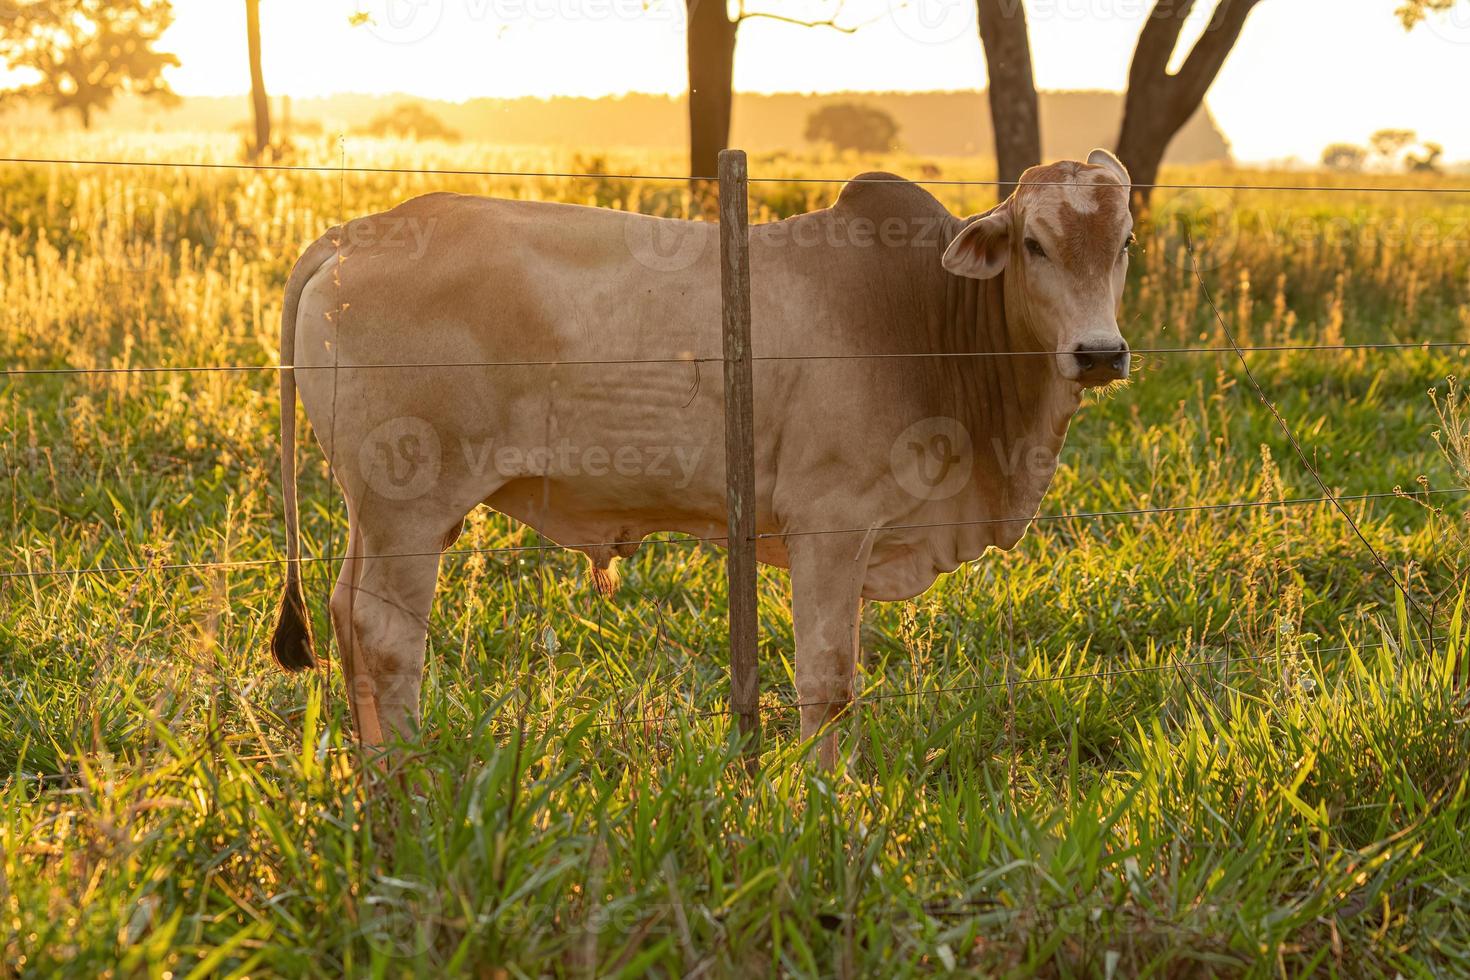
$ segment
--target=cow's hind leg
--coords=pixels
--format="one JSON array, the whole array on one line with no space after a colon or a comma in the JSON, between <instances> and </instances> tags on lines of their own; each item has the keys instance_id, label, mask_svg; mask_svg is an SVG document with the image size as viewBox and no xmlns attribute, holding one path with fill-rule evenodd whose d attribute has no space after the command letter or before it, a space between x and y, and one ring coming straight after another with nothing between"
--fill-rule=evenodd
<instances>
[{"instance_id":1,"label":"cow's hind leg","mask_svg":"<svg viewBox=\"0 0 1470 980\"><path fill-rule=\"evenodd\" d=\"M374 746L382 744L382 735L372 683L366 672L359 669L353 644L351 624L353 587L358 565L353 558L360 550L360 535L354 522L349 532L347 556L341 565L330 602L331 619L346 690L354 734L361 743Z\"/></svg>"},{"instance_id":2,"label":"cow's hind leg","mask_svg":"<svg viewBox=\"0 0 1470 980\"><path fill-rule=\"evenodd\" d=\"M795 644L795 678L800 708L802 739L818 737L818 760L825 769L834 767L838 757L837 732L830 727L845 711L852 699L859 644L859 630L863 587L871 544L864 535L794 535L789 542Z\"/></svg>"},{"instance_id":3,"label":"cow's hind leg","mask_svg":"<svg viewBox=\"0 0 1470 980\"><path fill-rule=\"evenodd\" d=\"M418 729L420 693L429 618L437 577L441 541L368 533L355 526L331 606L356 733L363 745L378 746L398 738L412 738Z\"/></svg>"}]
</instances>

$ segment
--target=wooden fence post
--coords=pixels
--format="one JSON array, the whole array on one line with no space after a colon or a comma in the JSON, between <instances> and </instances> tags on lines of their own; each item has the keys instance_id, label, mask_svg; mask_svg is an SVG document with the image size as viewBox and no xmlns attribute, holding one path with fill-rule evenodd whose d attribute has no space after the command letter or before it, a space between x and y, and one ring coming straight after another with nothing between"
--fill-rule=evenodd
<instances>
[{"instance_id":1,"label":"wooden fence post","mask_svg":"<svg viewBox=\"0 0 1470 980\"><path fill-rule=\"evenodd\" d=\"M718 166L720 223L725 430L728 518L727 564L731 674L731 708L737 718L749 764L753 766L758 756L760 738L758 665L757 660L758 627L756 558L755 481L747 165L746 153L737 149L721 151Z\"/></svg>"}]
</instances>

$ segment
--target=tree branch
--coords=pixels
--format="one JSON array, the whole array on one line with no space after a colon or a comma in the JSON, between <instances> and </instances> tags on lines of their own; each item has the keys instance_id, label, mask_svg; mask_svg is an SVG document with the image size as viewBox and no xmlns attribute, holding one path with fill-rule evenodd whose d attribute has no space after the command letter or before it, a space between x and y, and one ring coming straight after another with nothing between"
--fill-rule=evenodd
<instances>
[{"instance_id":1,"label":"tree branch","mask_svg":"<svg viewBox=\"0 0 1470 980\"><path fill-rule=\"evenodd\" d=\"M828 28L841 33L851 34L885 16L881 15L853 25L843 25L836 21L841 15L846 0L839 0L833 13L830 17L820 20L806 20L766 11L747 11L743 0L741 0L738 12L733 21L737 24L749 19L766 19L796 26L813 28L818 27Z\"/></svg>"},{"instance_id":2,"label":"tree branch","mask_svg":"<svg viewBox=\"0 0 1470 980\"><path fill-rule=\"evenodd\" d=\"M1207 27L1177 74L1170 76L1168 108L1172 122L1181 127L1200 105L1238 39L1248 16L1260 0L1220 0Z\"/></svg>"},{"instance_id":3,"label":"tree branch","mask_svg":"<svg viewBox=\"0 0 1470 980\"><path fill-rule=\"evenodd\" d=\"M1143 89L1161 90L1168 80L1167 67L1175 49L1185 21L1194 6L1195 0L1158 0L1140 32L1129 74L1128 90Z\"/></svg>"}]
</instances>

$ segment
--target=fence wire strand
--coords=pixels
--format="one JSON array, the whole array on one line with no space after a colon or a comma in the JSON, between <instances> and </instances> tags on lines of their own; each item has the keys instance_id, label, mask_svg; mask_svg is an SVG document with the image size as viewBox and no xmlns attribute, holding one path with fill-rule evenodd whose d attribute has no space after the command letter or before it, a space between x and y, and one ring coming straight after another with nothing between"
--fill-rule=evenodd
<instances>
[{"instance_id":1,"label":"fence wire strand","mask_svg":"<svg viewBox=\"0 0 1470 980\"><path fill-rule=\"evenodd\" d=\"M320 174L411 175L534 179L633 180L661 182L701 182L714 185L718 178L676 174L602 173L597 172L490 170L455 168L433 168L268 164L257 163L183 162L12 156L0 158L0 165L69 166L277 172ZM1179 183L1155 182L1129 184L1132 189L1308 192L1450 194L1470 194L1470 187L1417 187L1402 185L1225 184L1221 183ZM889 182L889 178L780 176L758 177L748 177L750 183L840 184ZM1013 187L1020 185L1021 180L993 180L958 178L921 178L909 179L914 184L937 186ZM1029 181L1027 186L1067 186L1069 181Z\"/></svg>"},{"instance_id":2,"label":"fence wire strand","mask_svg":"<svg viewBox=\"0 0 1470 980\"><path fill-rule=\"evenodd\" d=\"M1443 495L1462 495L1470 493L1470 488L1446 488L1409 491L1401 490L1350 495L1286 498L1262 501L1245 501L1037 515L1030 518L992 518L963 521L816 529L758 533L755 540L781 539L789 537L826 534L851 534L907 530L1080 520L1096 520L1153 515L1218 512L1388 499L1412 499ZM675 538L648 537L636 542L629 540L561 544L553 543L402 553L385 553L358 555L335 554L300 557L301 564L442 556L450 559L479 555L537 553L549 551L624 548L634 544L651 546L725 544L727 535L692 535ZM289 558L274 558L13 570L0 571L0 580L111 574L135 574L197 570L216 570L287 565Z\"/></svg>"},{"instance_id":3,"label":"fence wire strand","mask_svg":"<svg viewBox=\"0 0 1470 980\"><path fill-rule=\"evenodd\" d=\"M537 367L566 367L671 364L722 364L723 356L701 356L637 358L454 361L303 365L270 364L256 365L153 365L93 367L13 367L0 369L0 377L35 377L85 375L114 376L198 373L227 373L331 371ZM1416 341L1331 344L1283 344L1242 347L1198 346L1131 348L1132 355L1209 355L1246 353L1329 352L1470 349L1470 341L1430 341ZM1022 357L1055 357L1055 351L961 351L953 352L872 352L751 355L754 362L911 359L952 359Z\"/></svg>"}]
</instances>

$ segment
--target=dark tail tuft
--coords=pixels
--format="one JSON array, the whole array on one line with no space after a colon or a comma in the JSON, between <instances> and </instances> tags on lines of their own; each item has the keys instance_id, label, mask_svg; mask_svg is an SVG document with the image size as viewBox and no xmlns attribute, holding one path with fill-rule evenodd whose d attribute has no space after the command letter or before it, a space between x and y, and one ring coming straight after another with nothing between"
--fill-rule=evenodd
<instances>
[{"instance_id":1,"label":"dark tail tuft","mask_svg":"<svg viewBox=\"0 0 1470 980\"><path fill-rule=\"evenodd\" d=\"M317 665L313 652L313 641L300 578L293 568L288 574L277 622L271 641L273 655L278 664L287 671L295 672L310 669Z\"/></svg>"},{"instance_id":2,"label":"dark tail tuft","mask_svg":"<svg viewBox=\"0 0 1470 980\"><path fill-rule=\"evenodd\" d=\"M616 570L609 567L602 567L594 565L591 570L591 581L595 590L604 598L611 598L617 593L620 582L620 578Z\"/></svg>"}]
</instances>

